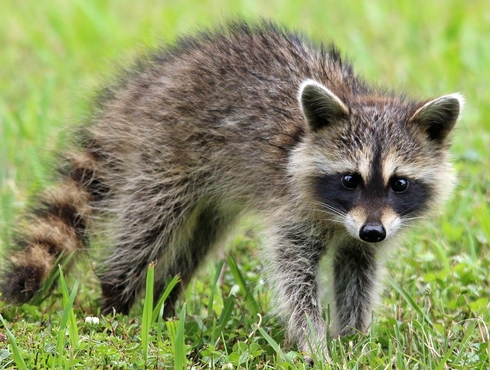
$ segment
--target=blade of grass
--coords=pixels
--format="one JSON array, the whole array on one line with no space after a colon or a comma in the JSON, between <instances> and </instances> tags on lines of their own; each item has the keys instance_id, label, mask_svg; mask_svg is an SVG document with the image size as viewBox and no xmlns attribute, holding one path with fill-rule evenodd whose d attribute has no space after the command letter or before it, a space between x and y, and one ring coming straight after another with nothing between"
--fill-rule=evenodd
<instances>
[{"instance_id":1,"label":"blade of grass","mask_svg":"<svg viewBox=\"0 0 490 370\"><path fill-rule=\"evenodd\" d=\"M78 279L75 283L71 293L68 299L68 301L64 306L62 317L60 324L58 335L57 348L58 350L56 354L55 358L53 362L53 368L55 368L58 361L60 366L62 366L62 355L64 352L65 330L66 326L67 326L68 320L73 313L72 309L76 294L78 290L79 283ZM63 267L59 266L59 272L61 278L62 276L62 268Z\"/></svg>"},{"instance_id":2,"label":"blade of grass","mask_svg":"<svg viewBox=\"0 0 490 370\"><path fill-rule=\"evenodd\" d=\"M157 326L156 328L157 332L157 339L163 338L162 337L164 325L164 321L163 318L164 310L163 303L160 307L160 311L159 312L156 320Z\"/></svg>"},{"instance_id":3,"label":"blade of grass","mask_svg":"<svg viewBox=\"0 0 490 370\"><path fill-rule=\"evenodd\" d=\"M179 282L180 281L180 277L179 276L175 276L167 285L165 290L154 309L153 308L152 322L156 322L157 318L163 313L162 306L163 308L164 303L174 288Z\"/></svg>"},{"instance_id":4,"label":"blade of grass","mask_svg":"<svg viewBox=\"0 0 490 370\"><path fill-rule=\"evenodd\" d=\"M174 369L178 370L185 369L186 361L186 357L184 336L184 332L186 313L186 305L184 304L180 313L178 321L168 321L165 323L167 328L172 346L174 357Z\"/></svg>"},{"instance_id":5,"label":"blade of grass","mask_svg":"<svg viewBox=\"0 0 490 370\"><path fill-rule=\"evenodd\" d=\"M42 285L40 290L35 295L31 301L31 305L40 305L48 296L49 298L49 293L60 275L59 265L63 266L67 266L74 255L74 253L70 253L66 255L62 253L57 259L54 264L46 280Z\"/></svg>"},{"instance_id":6,"label":"blade of grass","mask_svg":"<svg viewBox=\"0 0 490 370\"><path fill-rule=\"evenodd\" d=\"M145 364L148 360L149 342L149 333L152 322L153 302L154 273L155 263L151 262L148 267L146 279L146 290L143 310L142 323L141 337L142 345L144 356Z\"/></svg>"},{"instance_id":7,"label":"blade of grass","mask_svg":"<svg viewBox=\"0 0 490 370\"><path fill-rule=\"evenodd\" d=\"M185 342L184 333L186 313L186 305L184 304L180 313L178 326L174 342L174 353L175 357L174 364L176 370L185 369L186 365L186 357Z\"/></svg>"},{"instance_id":8,"label":"blade of grass","mask_svg":"<svg viewBox=\"0 0 490 370\"><path fill-rule=\"evenodd\" d=\"M441 370L447 367L447 361L449 360L450 356L454 354L454 351L456 347L458 354L456 358L453 362L458 364L461 358L465 354L464 350L467 344L468 339L472 334L477 324L476 321L473 321L466 330L464 335L461 341L455 341L447 351L437 366L435 370Z\"/></svg>"},{"instance_id":9,"label":"blade of grass","mask_svg":"<svg viewBox=\"0 0 490 370\"><path fill-rule=\"evenodd\" d=\"M18 369L22 370L26 370L28 369L23 359L17 346L15 338L11 331L9 330L5 321L1 314L0 315L0 320L4 326L5 330L6 333L9 339L11 344L14 361Z\"/></svg>"},{"instance_id":10,"label":"blade of grass","mask_svg":"<svg viewBox=\"0 0 490 370\"><path fill-rule=\"evenodd\" d=\"M257 328L261 334L266 340L269 344L274 350L281 360L284 361L286 360L286 357L279 344L260 326Z\"/></svg>"},{"instance_id":11,"label":"blade of grass","mask_svg":"<svg viewBox=\"0 0 490 370\"><path fill-rule=\"evenodd\" d=\"M213 283L211 288L210 293L208 304L208 315L211 315L214 310L213 311L214 301L214 297L218 280L222 270L224 262L224 260L221 260L217 265L215 275L212 283Z\"/></svg>"},{"instance_id":12,"label":"blade of grass","mask_svg":"<svg viewBox=\"0 0 490 370\"><path fill-rule=\"evenodd\" d=\"M489 239L490 241L490 213L486 202L480 194L479 198L481 206L475 208L475 214L479 222L479 225L481 229L485 235L488 241Z\"/></svg>"},{"instance_id":13,"label":"blade of grass","mask_svg":"<svg viewBox=\"0 0 490 370\"><path fill-rule=\"evenodd\" d=\"M422 310L407 292L398 284L395 281L392 277L388 276L387 279L390 283L393 288L400 294L409 305L411 307L421 315L424 319L431 327L431 328L437 332L438 332L432 321Z\"/></svg>"},{"instance_id":14,"label":"blade of grass","mask_svg":"<svg viewBox=\"0 0 490 370\"><path fill-rule=\"evenodd\" d=\"M451 267L447 251L447 247L443 246L441 242L433 240L431 240L431 244L434 246L434 250L437 254L437 260L444 266L444 270L449 272L451 271Z\"/></svg>"},{"instance_id":15,"label":"blade of grass","mask_svg":"<svg viewBox=\"0 0 490 370\"><path fill-rule=\"evenodd\" d=\"M230 256L228 259L228 265L233 276L240 289L241 293L245 296L245 302L248 309L253 316L260 314L260 308L258 304L252 295L247 289L247 285L240 270L237 265L235 260Z\"/></svg>"},{"instance_id":16,"label":"blade of grass","mask_svg":"<svg viewBox=\"0 0 490 370\"><path fill-rule=\"evenodd\" d=\"M223 309L219 318L217 322L216 328L213 326L211 341L211 343L214 343L216 338L219 338L231 316L235 302L235 296L231 293L224 303Z\"/></svg>"},{"instance_id":17,"label":"blade of grass","mask_svg":"<svg viewBox=\"0 0 490 370\"><path fill-rule=\"evenodd\" d=\"M71 345L75 348L79 347L78 346L78 330L76 320L76 318L73 310L70 306L69 311L69 318L70 322L69 329L69 336ZM66 310L69 303L69 293L64 276L62 272L61 267L58 267L59 271L60 284L63 298L63 305Z\"/></svg>"},{"instance_id":18,"label":"blade of grass","mask_svg":"<svg viewBox=\"0 0 490 370\"><path fill-rule=\"evenodd\" d=\"M321 349L321 343L319 343L316 331L309 315L306 315L306 317L308 325L310 335L307 336L307 340L310 351L310 353L313 359L315 364L323 364L323 352Z\"/></svg>"}]
</instances>

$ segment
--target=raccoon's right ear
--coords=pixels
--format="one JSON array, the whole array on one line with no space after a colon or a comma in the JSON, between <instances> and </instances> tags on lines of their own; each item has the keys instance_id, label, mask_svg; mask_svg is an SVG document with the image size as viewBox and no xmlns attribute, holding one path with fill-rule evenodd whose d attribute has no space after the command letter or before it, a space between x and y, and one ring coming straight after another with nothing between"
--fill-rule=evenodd
<instances>
[{"instance_id":1,"label":"raccoon's right ear","mask_svg":"<svg viewBox=\"0 0 490 370\"><path fill-rule=\"evenodd\" d=\"M340 98L327 88L313 80L308 79L300 86L298 98L299 100L301 109L306 118L309 125L312 131L316 131L329 125L338 120L347 118L349 115L349 109L345 103Z\"/></svg>"}]
</instances>

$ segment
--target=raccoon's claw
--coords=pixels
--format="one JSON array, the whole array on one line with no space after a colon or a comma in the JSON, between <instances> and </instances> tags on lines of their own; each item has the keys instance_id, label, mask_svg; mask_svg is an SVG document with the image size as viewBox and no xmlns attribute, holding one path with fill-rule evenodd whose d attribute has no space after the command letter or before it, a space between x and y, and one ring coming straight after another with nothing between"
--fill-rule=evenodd
<instances>
[{"instance_id":1,"label":"raccoon's claw","mask_svg":"<svg viewBox=\"0 0 490 370\"><path fill-rule=\"evenodd\" d=\"M314 365L314 361L312 357L308 355L304 355L304 359L305 363L311 367L315 366Z\"/></svg>"},{"instance_id":2,"label":"raccoon's claw","mask_svg":"<svg viewBox=\"0 0 490 370\"><path fill-rule=\"evenodd\" d=\"M314 367L315 363L315 361L312 355L310 354L311 350L308 348L309 349L304 349L301 351L303 355L304 362L310 366L310 367ZM332 363L332 361L329 355L328 349L325 343L325 347L321 353L317 354L317 357L319 357L320 363L328 363L328 364Z\"/></svg>"}]
</instances>

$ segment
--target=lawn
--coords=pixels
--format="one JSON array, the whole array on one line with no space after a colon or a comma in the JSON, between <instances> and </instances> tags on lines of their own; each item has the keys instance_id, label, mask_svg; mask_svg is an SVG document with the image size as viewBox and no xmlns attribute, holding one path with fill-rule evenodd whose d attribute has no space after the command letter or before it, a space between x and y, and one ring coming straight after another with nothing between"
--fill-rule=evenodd
<instances>
[{"instance_id":1,"label":"lawn","mask_svg":"<svg viewBox=\"0 0 490 370\"><path fill-rule=\"evenodd\" d=\"M267 1L241 0L134 1L124 0L45 0L37 2L6 0L2 3L0 32L0 250L7 244L15 219L36 192L50 184L56 153L63 148L72 127L84 119L95 90L113 77L117 66L126 66L147 48L170 42L179 34L187 34L233 16L270 18L310 35L314 40L333 41L351 60L357 72L374 82L406 91L419 98L454 92L464 93L467 103L451 149L458 175L459 185L441 217L422 222L389 264L381 305L374 311L370 333L328 342L333 363L317 362L317 366L334 369L490 369L489 329L490 321L490 204L490 4L483 0L390 1L274 0ZM165 322L148 306L149 300L142 299L129 316L101 317L98 306L99 288L91 267L97 262L86 258L42 304L17 307L0 302L0 368L103 368L114 369L163 368L286 369L307 368L296 348L285 344L282 326L270 313L269 295L260 276L260 262L256 252L260 243L253 230L245 227L228 248L227 257L214 257L191 283L183 298L179 317ZM218 281L221 267L225 266L222 281Z\"/></svg>"}]
</instances>

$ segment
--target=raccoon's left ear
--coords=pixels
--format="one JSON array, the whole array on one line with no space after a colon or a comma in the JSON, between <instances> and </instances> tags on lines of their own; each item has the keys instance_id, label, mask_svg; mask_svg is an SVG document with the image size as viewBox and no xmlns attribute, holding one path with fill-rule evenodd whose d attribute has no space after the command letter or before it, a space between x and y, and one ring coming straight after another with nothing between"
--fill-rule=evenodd
<instances>
[{"instance_id":1,"label":"raccoon's left ear","mask_svg":"<svg viewBox=\"0 0 490 370\"><path fill-rule=\"evenodd\" d=\"M422 126L426 131L430 139L438 143L443 143L456 123L464 104L464 98L459 94L451 94L437 98L426 103L415 112L409 121Z\"/></svg>"},{"instance_id":2,"label":"raccoon's left ear","mask_svg":"<svg viewBox=\"0 0 490 370\"><path fill-rule=\"evenodd\" d=\"M308 79L300 87L298 97L301 109L303 112L311 129L315 131L328 126L334 122L349 117L349 109L345 103L340 98L327 88L313 80Z\"/></svg>"}]
</instances>

